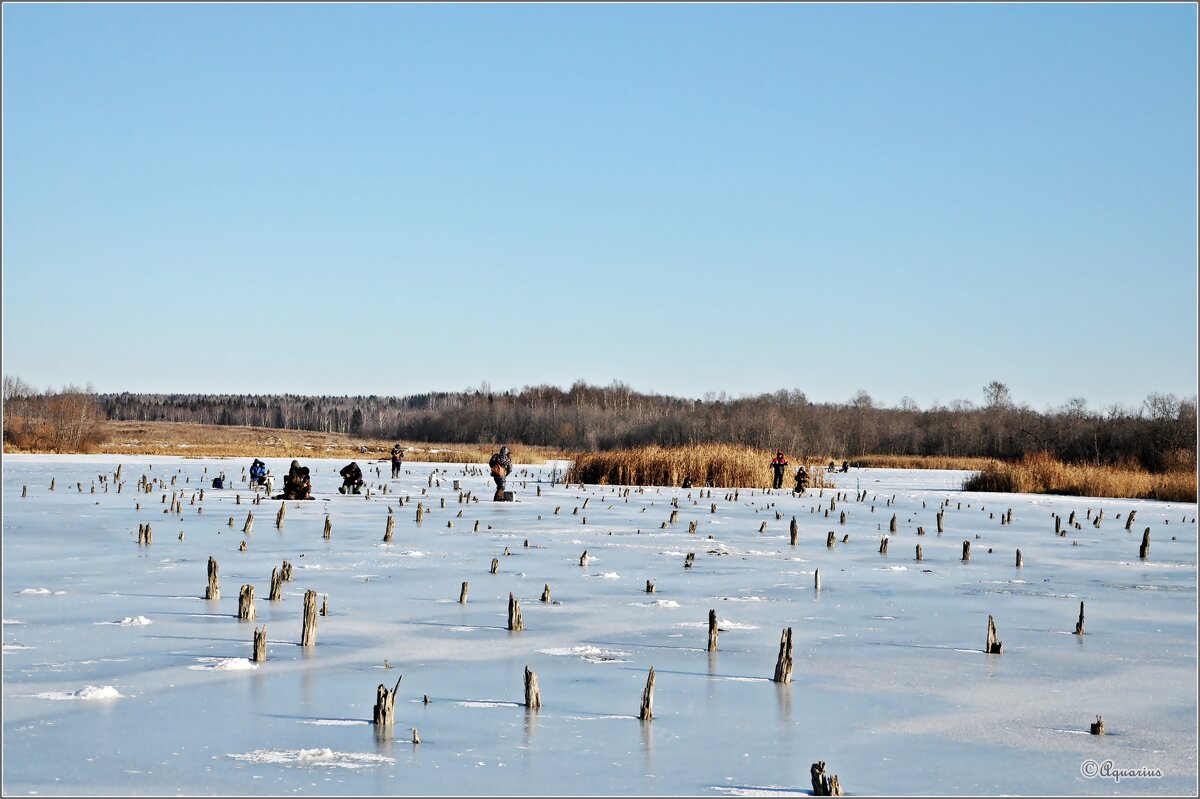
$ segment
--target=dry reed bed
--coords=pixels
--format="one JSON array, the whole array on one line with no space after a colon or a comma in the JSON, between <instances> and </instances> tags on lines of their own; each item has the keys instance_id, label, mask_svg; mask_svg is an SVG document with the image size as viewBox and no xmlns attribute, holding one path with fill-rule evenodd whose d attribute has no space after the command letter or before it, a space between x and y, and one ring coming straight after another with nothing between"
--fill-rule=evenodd
<instances>
[{"instance_id":1,"label":"dry reed bed","mask_svg":"<svg viewBox=\"0 0 1200 799\"><path fill-rule=\"evenodd\" d=\"M1194 468L1189 471L1178 470L1160 474L1151 473L1136 467L1101 466L1089 464L1065 464L1043 453L1027 456L1015 463L994 461L964 483L964 490L1011 493L1035 493L1080 496L1146 499L1181 502L1197 502L1197 476Z\"/></svg>"},{"instance_id":2,"label":"dry reed bed","mask_svg":"<svg viewBox=\"0 0 1200 799\"><path fill-rule=\"evenodd\" d=\"M852 467L867 468L922 469L933 470L982 470L995 462L993 458L961 456L889 455L865 455L850 459L849 462ZM833 458L826 460L835 460L840 467L841 461Z\"/></svg>"},{"instance_id":3,"label":"dry reed bed","mask_svg":"<svg viewBox=\"0 0 1200 799\"><path fill-rule=\"evenodd\" d=\"M567 476L569 482L600 484L679 486L688 477L695 486L770 488L772 474L768 465L776 453L746 446L711 444L672 447L649 446L617 451L576 453ZM796 460L790 461L784 482L784 488L792 489L795 470L802 462L810 472L810 488L826 486L824 464Z\"/></svg>"}]
</instances>

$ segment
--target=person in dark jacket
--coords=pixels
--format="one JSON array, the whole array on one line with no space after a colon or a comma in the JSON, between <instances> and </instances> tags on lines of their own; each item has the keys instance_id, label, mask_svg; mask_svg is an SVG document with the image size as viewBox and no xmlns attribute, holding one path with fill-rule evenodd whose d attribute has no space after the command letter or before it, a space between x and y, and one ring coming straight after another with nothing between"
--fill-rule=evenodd
<instances>
[{"instance_id":1,"label":"person in dark jacket","mask_svg":"<svg viewBox=\"0 0 1200 799\"><path fill-rule=\"evenodd\" d=\"M403 458L405 450L397 443L391 451L391 477L394 479L399 477L401 471Z\"/></svg>"},{"instance_id":2,"label":"person in dark jacket","mask_svg":"<svg viewBox=\"0 0 1200 799\"><path fill-rule=\"evenodd\" d=\"M264 462L256 458L252 463L249 471L250 477L250 482L251 486L260 485L264 484L267 470Z\"/></svg>"},{"instance_id":3,"label":"person in dark jacket","mask_svg":"<svg viewBox=\"0 0 1200 799\"><path fill-rule=\"evenodd\" d=\"M349 493L360 494L360 490L364 483L361 469L356 462L351 462L340 470L339 474L343 477L343 485L338 489L340 493L345 494Z\"/></svg>"},{"instance_id":4,"label":"person in dark jacket","mask_svg":"<svg viewBox=\"0 0 1200 799\"><path fill-rule=\"evenodd\" d=\"M283 493L274 497L275 499L294 500L313 500L311 493L311 481L308 467L301 467L297 460L293 460L287 474L285 475Z\"/></svg>"},{"instance_id":5,"label":"person in dark jacket","mask_svg":"<svg viewBox=\"0 0 1200 799\"><path fill-rule=\"evenodd\" d=\"M808 486L809 477L805 468L802 464L798 469L794 477L795 483L795 492L798 494L803 494Z\"/></svg>"},{"instance_id":6,"label":"person in dark jacket","mask_svg":"<svg viewBox=\"0 0 1200 799\"><path fill-rule=\"evenodd\" d=\"M496 484L496 499L502 498L505 491L506 479L512 468L512 462L509 450L506 446L502 446L498 453L493 454L489 460L489 465L492 476Z\"/></svg>"},{"instance_id":7,"label":"person in dark jacket","mask_svg":"<svg viewBox=\"0 0 1200 799\"><path fill-rule=\"evenodd\" d=\"M782 487L784 475L788 463L781 449L770 463L770 467L773 471L773 489L779 489Z\"/></svg>"}]
</instances>

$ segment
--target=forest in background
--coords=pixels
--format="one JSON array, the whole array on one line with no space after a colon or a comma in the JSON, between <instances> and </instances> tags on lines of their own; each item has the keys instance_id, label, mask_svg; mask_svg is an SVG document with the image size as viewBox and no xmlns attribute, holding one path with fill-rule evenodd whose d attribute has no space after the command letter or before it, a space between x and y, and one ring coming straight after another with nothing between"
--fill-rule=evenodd
<instances>
[{"instance_id":1,"label":"forest in background","mask_svg":"<svg viewBox=\"0 0 1200 799\"><path fill-rule=\"evenodd\" d=\"M551 447L567 451L597 452L653 445L735 444L805 456L847 459L868 455L986 457L1012 461L1034 453L1046 453L1063 462L1138 466L1153 472L1195 470L1197 435L1196 399L1151 392L1138 408L1090 409L1081 397L1041 412L1014 401L1005 385L995 381L984 387L982 404L961 400L923 410L907 400L898 407L880 407L863 391L846 403L812 403L800 389L745 397L707 396L702 400L641 393L618 381L604 387L578 382L568 389L543 385L496 393L487 389L394 396L334 396L98 393L69 385L60 391L36 391L18 378L4 377L4 439L7 446L58 451L85 450L86 441L101 434L103 420L183 422L325 432L403 441L475 444L509 443Z\"/></svg>"}]
</instances>

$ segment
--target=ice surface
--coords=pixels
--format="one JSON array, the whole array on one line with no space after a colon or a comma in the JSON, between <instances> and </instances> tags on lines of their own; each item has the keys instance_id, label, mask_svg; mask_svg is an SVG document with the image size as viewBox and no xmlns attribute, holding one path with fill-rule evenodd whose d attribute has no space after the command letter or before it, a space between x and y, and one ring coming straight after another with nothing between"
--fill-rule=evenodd
<instances>
[{"instance_id":1,"label":"ice surface","mask_svg":"<svg viewBox=\"0 0 1200 799\"><path fill-rule=\"evenodd\" d=\"M963 473L865 469L837 475L838 509L826 516L834 489L802 496L742 489L736 502L698 490L551 485L551 466L519 466L508 484L518 501L493 504L491 479L461 465L410 463L394 482L366 463L370 497L337 495L339 462L309 458L317 500L288 503L283 528L273 525L280 501L255 499L239 476L250 459L17 455L3 458L3 787L5 794L665 795L808 796L810 763L823 759L850 794L1002 795L1193 794L1197 791L1197 543L1194 504L961 492ZM391 734L370 724L377 688L403 675ZM313 647L299 647L303 593L330 597ZM1087 760L1163 770L1162 778L1088 779L1080 770ZM795 647L792 684L771 682L782 629L792 627ZM524 667L537 672L544 706L536 714L523 708ZM270 573L287 559L295 568L279 602L268 601ZM657 672L653 722L636 720L649 668ZM247 582L256 588L256 620L237 620L238 591ZM204 600L209 555L219 560L220 600ZM1055 537L1053 515L1075 510L1082 528ZM520 599L525 631L507 631L508 593ZM983 654L988 614L994 616L1004 653ZM253 630L268 628L267 661L250 662ZM717 652L706 652L708 612L716 609L721 630ZM126 481L120 494L98 482L120 464ZM135 487L142 474L168 482L146 494ZM138 524L153 525L154 544L137 545ZM1081 600L1086 606L1086 635L1072 635ZM392 545L381 543L390 506L396 521ZM1144 528L1151 528L1150 558L1137 558ZM1097 713L1105 718L1107 736L1086 734ZM172 492L181 492L183 514L165 512ZM213 490L210 479L223 470L234 488ZM290 457L265 459L275 475L286 471ZM453 479L480 500L460 503ZM944 502L946 533L937 536L935 515ZM792 515L801 528L797 547L788 542ZM321 538L326 513L333 521L331 541ZM962 541L971 541L971 561L961 562ZM467 603L457 602L462 581L470 582ZM1105 509L1099 529L1086 518ZM253 510L254 532L240 532ZM554 602L538 601L549 583Z\"/></svg>"}]
</instances>

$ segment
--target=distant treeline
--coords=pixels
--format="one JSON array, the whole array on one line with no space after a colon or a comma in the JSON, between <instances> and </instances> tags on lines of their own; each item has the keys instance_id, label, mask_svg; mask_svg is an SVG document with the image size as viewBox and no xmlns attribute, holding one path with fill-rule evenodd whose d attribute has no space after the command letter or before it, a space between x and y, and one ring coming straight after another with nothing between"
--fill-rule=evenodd
<instances>
[{"instance_id":1,"label":"distant treeline","mask_svg":"<svg viewBox=\"0 0 1200 799\"><path fill-rule=\"evenodd\" d=\"M848 459L869 454L991 457L1010 460L1041 451L1068 463L1138 464L1151 471L1196 467L1196 397L1181 399L1169 394L1149 394L1138 409L1090 410L1081 398L1042 413L1013 402L1005 385L995 382L984 388L982 406L962 400L924 410L907 401L898 408L878 407L864 391L846 403L812 403L798 389L733 399L722 396L696 400L636 392L620 382L602 388L579 382L567 390L546 385L499 393L482 390L391 396L210 395L190 394L98 394L98 405L110 420L171 421L344 433L356 436L424 442L487 444L501 442L546 446L575 451L596 451L651 445L670 446L717 443L783 450L791 455Z\"/></svg>"}]
</instances>

